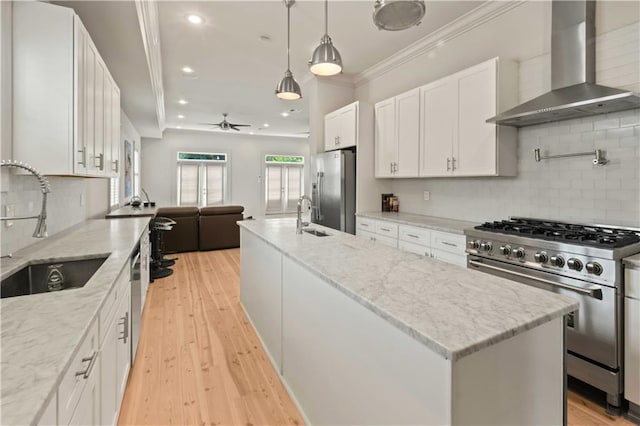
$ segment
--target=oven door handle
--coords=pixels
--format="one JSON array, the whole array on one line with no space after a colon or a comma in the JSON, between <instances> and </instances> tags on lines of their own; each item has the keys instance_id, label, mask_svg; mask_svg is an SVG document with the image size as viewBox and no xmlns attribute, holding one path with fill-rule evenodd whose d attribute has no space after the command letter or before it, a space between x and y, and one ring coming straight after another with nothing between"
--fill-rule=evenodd
<instances>
[{"instance_id":1,"label":"oven door handle","mask_svg":"<svg viewBox=\"0 0 640 426\"><path fill-rule=\"evenodd\" d=\"M540 278L494 266L473 260L469 260L469 264L476 267L481 267L528 279L548 284L557 287L559 287L587 295L597 299L602 299L602 290L600 287L592 288L584 288L570 285Z\"/></svg>"}]
</instances>

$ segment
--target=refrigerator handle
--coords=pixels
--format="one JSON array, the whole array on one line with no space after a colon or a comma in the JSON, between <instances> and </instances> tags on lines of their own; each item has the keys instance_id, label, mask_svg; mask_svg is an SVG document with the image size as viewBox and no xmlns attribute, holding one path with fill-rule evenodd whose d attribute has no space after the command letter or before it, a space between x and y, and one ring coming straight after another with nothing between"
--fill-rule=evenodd
<instances>
[{"instance_id":1,"label":"refrigerator handle","mask_svg":"<svg viewBox=\"0 0 640 426\"><path fill-rule=\"evenodd\" d=\"M324 172L317 172L317 188L316 193L317 191L316 204L316 216L318 220L322 220L321 206L324 189Z\"/></svg>"}]
</instances>

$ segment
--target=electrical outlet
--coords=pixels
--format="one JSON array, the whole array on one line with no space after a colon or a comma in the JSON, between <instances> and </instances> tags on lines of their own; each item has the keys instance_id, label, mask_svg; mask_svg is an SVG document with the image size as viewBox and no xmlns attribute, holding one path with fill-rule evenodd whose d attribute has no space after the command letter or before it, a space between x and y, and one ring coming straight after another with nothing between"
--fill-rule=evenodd
<instances>
[{"instance_id":1,"label":"electrical outlet","mask_svg":"<svg viewBox=\"0 0 640 426\"><path fill-rule=\"evenodd\" d=\"M424 191L423 196L424 201L429 201L430 199L430 192L428 191Z\"/></svg>"},{"instance_id":2,"label":"electrical outlet","mask_svg":"<svg viewBox=\"0 0 640 426\"><path fill-rule=\"evenodd\" d=\"M15 209L15 205L6 205L5 208L4 216L7 217L13 217L14 215ZM14 222L10 220L6 220L4 223L6 228L12 227L14 224Z\"/></svg>"}]
</instances>

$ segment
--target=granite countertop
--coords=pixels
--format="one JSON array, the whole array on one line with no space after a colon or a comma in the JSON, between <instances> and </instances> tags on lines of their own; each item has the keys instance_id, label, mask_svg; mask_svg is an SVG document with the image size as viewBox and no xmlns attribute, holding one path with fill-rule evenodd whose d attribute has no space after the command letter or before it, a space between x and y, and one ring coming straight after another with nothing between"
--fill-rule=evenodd
<instances>
[{"instance_id":1,"label":"granite countertop","mask_svg":"<svg viewBox=\"0 0 640 426\"><path fill-rule=\"evenodd\" d=\"M295 219L268 219L237 222L241 227L257 236L334 287L445 358L456 360L568 313L577 310L578 302L570 298L494 276L403 251L314 224L312 227L326 230L332 236L320 238L306 233L295 235Z\"/></svg>"},{"instance_id":2,"label":"granite countertop","mask_svg":"<svg viewBox=\"0 0 640 426\"><path fill-rule=\"evenodd\" d=\"M155 217L158 207L142 207L136 208L129 205L119 208L108 213L105 217L108 218L116 218L139 217Z\"/></svg>"},{"instance_id":3,"label":"granite countertop","mask_svg":"<svg viewBox=\"0 0 640 426\"><path fill-rule=\"evenodd\" d=\"M637 254L623 259L623 263L628 266L633 267L640 268L640 254Z\"/></svg>"},{"instance_id":4,"label":"granite countertop","mask_svg":"<svg viewBox=\"0 0 640 426\"><path fill-rule=\"evenodd\" d=\"M13 259L3 259L1 265L3 279L28 264L62 260L73 260L109 256L96 273L83 288L1 299L0 303L2 328L1 333L1 413L0 424L33 424L37 422L77 350L79 344L96 318L105 299L120 273L129 261L130 256L148 224L150 218L132 218L119 220L91 220L58 235L48 238L15 253Z\"/></svg>"},{"instance_id":5,"label":"granite countertop","mask_svg":"<svg viewBox=\"0 0 640 426\"><path fill-rule=\"evenodd\" d=\"M413 226L422 227L434 230L458 234L464 234L464 229L475 227L478 223L437 217L398 212L400 213L390 212L357 212L356 216L374 219L385 220Z\"/></svg>"}]
</instances>

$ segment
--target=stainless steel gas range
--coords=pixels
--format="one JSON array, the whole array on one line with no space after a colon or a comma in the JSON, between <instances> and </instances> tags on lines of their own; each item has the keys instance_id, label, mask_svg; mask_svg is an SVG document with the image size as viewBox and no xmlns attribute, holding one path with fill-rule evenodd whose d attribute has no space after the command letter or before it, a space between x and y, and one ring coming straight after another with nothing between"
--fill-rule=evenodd
<instances>
[{"instance_id":1,"label":"stainless steel gas range","mask_svg":"<svg viewBox=\"0 0 640 426\"><path fill-rule=\"evenodd\" d=\"M469 267L529 285L573 297L580 302L580 309L567 317L567 374L606 392L609 408L613 410L620 406L623 389L623 302L624 292L622 258L640 252L640 229L634 229L597 225L582 225L543 220L513 217L509 220L488 223L465 230Z\"/></svg>"}]
</instances>

